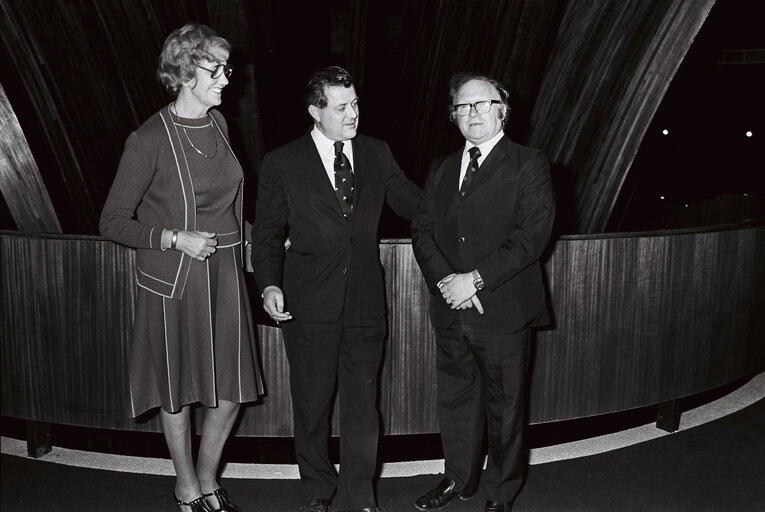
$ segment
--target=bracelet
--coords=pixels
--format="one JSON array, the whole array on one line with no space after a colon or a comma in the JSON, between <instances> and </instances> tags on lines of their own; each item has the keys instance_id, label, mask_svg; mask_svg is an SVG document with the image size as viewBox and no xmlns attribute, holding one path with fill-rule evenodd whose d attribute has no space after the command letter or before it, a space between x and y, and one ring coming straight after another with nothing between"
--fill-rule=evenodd
<instances>
[{"instance_id":1,"label":"bracelet","mask_svg":"<svg viewBox=\"0 0 765 512\"><path fill-rule=\"evenodd\" d=\"M173 229L173 232L171 242L171 249L176 249L177 240L178 236L178 229Z\"/></svg>"}]
</instances>

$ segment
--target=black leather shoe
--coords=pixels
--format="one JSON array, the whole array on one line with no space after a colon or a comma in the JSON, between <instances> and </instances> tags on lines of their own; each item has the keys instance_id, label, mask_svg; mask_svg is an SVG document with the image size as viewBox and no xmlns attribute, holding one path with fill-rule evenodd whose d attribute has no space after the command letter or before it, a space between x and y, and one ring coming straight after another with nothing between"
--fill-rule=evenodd
<instances>
[{"instance_id":1,"label":"black leather shoe","mask_svg":"<svg viewBox=\"0 0 765 512\"><path fill-rule=\"evenodd\" d=\"M380 512L379 508L375 506L376 507L368 507L357 509L349 509L339 510L336 512Z\"/></svg>"},{"instance_id":2,"label":"black leather shoe","mask_svg":"<svg viewBox=\"0 0 765 512\"><path fill-rule=\"evenodd\" d=\"M465 501L471 499L474 495L476 491L476 488L471 489L467 489L467 488L462 490L459 495L460 500Z\"/></svg>"},{"instance_id":3,"label":"black leather shoe","mask_svg":"<svg viewBox=\"0 0 765 512\"><path fill-rule=\"evenodd\" d=\"M467 491L463 493L455 489L457 483L448 477L445 477L436 487L417 499L414 506L419 510L424 511L438 510L444 507L455 498L459 497L464 500L470 499L475 491Z\"/></svg>"},{"instance_id":4,"label":"black leather shoe","mask_svg":"<svg viewBox=\"0 0 765 512\"><path fill-rule=\"evenodd\" d=\"M203 496L201 496L189 502L184 502L179 499L174 494L174 498L181 512L187 512L180 506L184 506L189 507L191 512L215 512L208 504Z\"/></svg>"},{"instance_id":5,"label":"black leather shoe","mask_svg":"<svg viewBox=\"0 0 765 512\"><path fill-rule=\"evenodd\" d=\"M484 512L511 512L512 508L512 502L501 502L487 501L484 508Z\"/></svg>"},{"instance_id":6,"label":"black leather shoe","mask_svg":"<svg viewBox=\"0 0 765 512\"><path fill-rule=\"evenodd\" d=\"M298 512L328 512L329 504L329 500L320 498L310 498L303 503Z\"/></svg>"},{"instance_id":7,"label":"black leather shoe","mask_svg":"<svg viewBox=\"0 0 765 512\"><path fill-rule=\"evenodd\" d=\"M215 512L242 512L240 508L233 503L229 497L227 491L223 487L219 487L219 488L210 493L203 494L203 498L210 498L214 497L218 503L218 508L214 509Z\"/></svg>"}]
</instances>

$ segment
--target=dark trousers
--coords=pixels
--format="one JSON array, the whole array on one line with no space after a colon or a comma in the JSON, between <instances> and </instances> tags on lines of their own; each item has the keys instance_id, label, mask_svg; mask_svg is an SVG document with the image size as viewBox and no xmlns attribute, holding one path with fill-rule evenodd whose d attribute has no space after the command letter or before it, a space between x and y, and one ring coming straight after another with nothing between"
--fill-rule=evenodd
<instances>
[{"instance_id":1,"label":"dark trousers","mask_svg":"<svg viewBox=\"0 0 765 512\"><path fill-rule=\"evenodd\" d=\"M285 346L290 368L290 383L293 408L295 448L305 498L316 497L329 499L336 493L333 505L340 509L364 508L375 505L373 478L376 472L377 448L379 433L379 415L377 407L378 373L381 361L385 331L384 319L370 321L368 325L350 325L341 321L333 323L318 323L291 321L282 324ZM339 391L340 439L340 470L338 475L328 456L328 442L331 426L330 411L337 383Z\"/></svg>"},{"instance_id":2,"label":"dark trousers","mask_svg":"<svg viewBox=\"0 0 765 512\"><path fill-rule=\"evenodd\" d=\"M485 472L481 478L488 500L513 502L520 489L527 460L523 439L526 375L530 334L528 330L517 333L493 332L455 321L448 329L436 329L437 355L438 409L439 422L445 460L445 474L457 482L457 489L474 490L478 485L483 459L482 449L485 427L488 427L488 460Z\"/></svg>"}]
</instances>

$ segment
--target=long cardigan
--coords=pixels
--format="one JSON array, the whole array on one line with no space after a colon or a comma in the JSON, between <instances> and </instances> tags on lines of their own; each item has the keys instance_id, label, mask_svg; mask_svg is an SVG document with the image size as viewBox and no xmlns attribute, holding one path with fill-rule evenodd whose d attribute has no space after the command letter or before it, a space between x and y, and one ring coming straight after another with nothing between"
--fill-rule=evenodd
<instances>
[{"instance_id":1,"label":"long cardigan","mask_svg":"<svg viewBox=\"0 0 765 512\"><path fill-rule=\"evenodd\" d=\"M192 259L180 250L161 250L161 237L163 229L196 230L196 206L193 182L178 130L172 119L168 106L153 115L127 138L117 173L101 215L99 227L102 235L124 245L136 248L136 277L138 285L154 293L173 299L181 299ZM245 233L243 215L243 178L239 185L234 210L240 227L240 240L244 241ZM227 135L227 124L218 110L210 109L212 122L219 131L228 148L232 152Z\"/></svg>"}]
</instances>

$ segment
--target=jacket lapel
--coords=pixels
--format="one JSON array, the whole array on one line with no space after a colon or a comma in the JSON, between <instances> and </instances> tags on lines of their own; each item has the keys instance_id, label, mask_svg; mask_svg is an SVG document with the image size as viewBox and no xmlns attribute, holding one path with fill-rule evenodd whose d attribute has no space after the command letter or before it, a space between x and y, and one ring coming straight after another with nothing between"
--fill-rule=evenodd
<instances>
[{"instance_id":1,"label":"jacket lapel","mask_svg":"<svg viewBox=\"0 0 765 512\"><path fill-rule=\"evenodd\" d=\"M437 193L436 197L446 197L447 214L455 213L459 203L459 180L462 152L459 151L447 157L443 162L444 170L442 178L437 187Z\"/></svg>"},{"instance_id":2,"label":"jacket lapel","mask_svg":"<svg viewBox=\"0 0 765 512\"><path fill-rule=\"evenodd\" d=\"M336 196L333 184L328 180L327 174L317 148L309 132L303 138L303 153L306 157L305 173L308 186L318 192L324 200L334 205L335 210L342 212Z\"/></svg>"},{"instance_id":3,"label":"jacket lapel","mask_svg":"<svg viewBox=\"0 0 765 512\"><path fill-rule=\"evenodd\" d=\"M468 198L489 181L494 174L499 171L507 157L505 149L506 144L509 140L507 136L503 136L491 151L480 166L471 183L463 200Z\"/></svg>"},{"instance_id":4,"label":"jacket lapel","mask_svg":"<svg viewBox=\"0 0 765 512\"><path fill-rule=\"evenodd\" d=\"M352 139L353 149L353 158L354 162L352 163L354 183L353 200L354 210L358 209L364 180L368 166L368 152L366 146L361 138L357 136Z\"/></svg>"}]
</instances>

